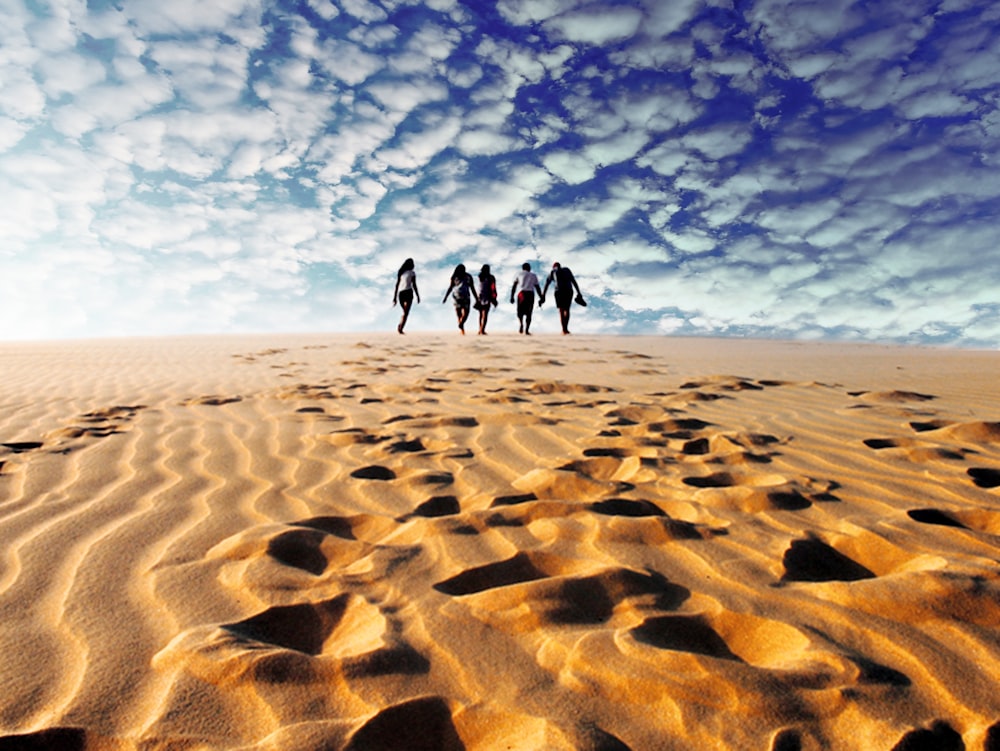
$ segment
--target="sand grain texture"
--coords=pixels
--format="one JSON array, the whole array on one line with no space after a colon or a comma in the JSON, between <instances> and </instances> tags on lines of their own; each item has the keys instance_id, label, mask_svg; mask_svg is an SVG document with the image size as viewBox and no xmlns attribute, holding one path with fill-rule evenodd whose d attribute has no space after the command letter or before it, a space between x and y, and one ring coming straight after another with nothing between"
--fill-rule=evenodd
<instances>
[{"instance_id":1,"label":"sand grain texture","mask_svg":"<svg viewBox=\"0 0 1000 751\"><path fill-rule=\"evenodd\" d=\"M379 335L220 337L2 345L0 353L0 749L677 749L1000 749L1000 395L994 386L1000 354L872 346L647 338Z\"/></svg>"}]
</instances>

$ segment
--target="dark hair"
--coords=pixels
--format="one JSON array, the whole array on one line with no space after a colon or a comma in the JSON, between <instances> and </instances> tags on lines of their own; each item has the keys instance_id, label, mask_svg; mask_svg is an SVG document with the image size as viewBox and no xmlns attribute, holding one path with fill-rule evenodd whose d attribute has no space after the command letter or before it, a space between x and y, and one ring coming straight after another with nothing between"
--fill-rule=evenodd
<instances>
[{"instance_id":1,"label":"dark hair","mask_svg":"<svg viewBox=\"0 0 1000 751\"><path fill-rule=\"evenodd\" d=\"M412 258L407 258L403 263L400 268L397 274L397 278L401 277L404 272L414 269L414 262Z\"/></svg>"},{"instance_id":2,"label":"dark hair","mask_svg":"<svg viewBox=\"0 0 1000 751\"><path fill-rule=\"evenodd\" d=\"M491 270L489 264L484 264L480 272L479 276L482 280L482 278L487 277L491 275Z\"/></svg>"},{"instance_id":3,"label":"dark hair","mask_svg":"<svg viewBox=\"0 0 1000 751\"><path fill-rule=\"evenodd\" d=\"M463 278L466 274L466 268L464 264L460 263L456 267L452 275L452 279Z\"/></svg>"},{"instance_id":4,"label":"dark hair","mask_svg":"<svg viewBox=\"0 0 1000 751\"><path fill-rule=\"evenodd\" d=\"M522 266L522 269L526 271L530 271L531 268L530 263L525 262Z\"/></svg>"}]
</instances>

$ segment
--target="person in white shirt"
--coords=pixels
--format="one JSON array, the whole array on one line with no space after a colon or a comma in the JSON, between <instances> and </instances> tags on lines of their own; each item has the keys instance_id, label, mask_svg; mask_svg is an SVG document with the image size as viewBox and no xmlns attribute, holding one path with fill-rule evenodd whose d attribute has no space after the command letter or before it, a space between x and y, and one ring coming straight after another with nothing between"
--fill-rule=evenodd
<instances>
[{"instance_id":1,"label":"person in white shirt","mask_svg":"<svg viewBox=\"0 0 1000 751\"><path fill-rule=\"evenodd\" d=\"M393 307L399 302L403 312L397 330L399 334L403 334L414 299L419 303L420 299L414 268L414 262L412 258L407 258L398 271L393 300Z\"/></svg>"},{"instance_id":2,"label":"person in white shirt","mask_svg":"<svg viewBox=\"0 0 1000 751\"><path fill-rule=\"evenodd\" d=\"M519 332L529 336L536 290L539 294L539 306L544 302L544 295L540 287L537 276L531 270L530 263L524 263L514 282L510 296L510 303L515 303L515 292L517 292L517 313L520 325Z\"/></svg>"}]
</instances>

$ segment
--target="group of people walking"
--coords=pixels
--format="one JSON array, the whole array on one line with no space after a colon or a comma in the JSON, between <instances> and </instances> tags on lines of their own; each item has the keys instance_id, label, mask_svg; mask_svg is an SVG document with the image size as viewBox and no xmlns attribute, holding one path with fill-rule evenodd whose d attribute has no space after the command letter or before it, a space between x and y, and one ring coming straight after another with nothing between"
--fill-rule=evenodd
<instances>
[{"instance_id":1,"label":"group of people walking","mask_svg":"<svg viewBox=\"0 0 1000 751\"><path fill-rule=\"evenodd\" d=\"M516 303L520 334L529 335L536 298L539 308L543 305L550 285L554 285L554 294L563 334L569 334L570 309L574 302L583 306L587 304L572 271L558 263L554 263L543 288L529 263L524 263L511 288L510 303ZM459 331L464 335L466 323L474 307L479 313L479 334L485 336L490 309L498 306L497 282L488 264L484 264L478 276L478 284L463 264L457 264L441 303L446 303L450 296L454 304ZM402 335L414 300L420 302L413 259L409 257L398 270L392 305L400 304L403 315L396 329Z\"/></svg>"}]
</instances>

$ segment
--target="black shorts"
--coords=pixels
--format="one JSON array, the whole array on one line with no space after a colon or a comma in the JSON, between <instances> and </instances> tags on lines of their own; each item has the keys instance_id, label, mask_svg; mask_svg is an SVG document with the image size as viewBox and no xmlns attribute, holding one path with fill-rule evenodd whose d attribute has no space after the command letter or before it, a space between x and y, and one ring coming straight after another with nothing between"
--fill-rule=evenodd
<instances>
[{"instance_id":1,"label":"black shorts","mask_svg":"<svg viewBox=\"0 0 1000 751\"><path fill-rule=\"evenodd\" d=\"M413 289L407 289L401 290L398 294L398 299L401 306L406 307L411 306L414 296Z\"/></svg>"},{"instance_id":2,"label":"black shorts","mask_svg":"<svg viewBox=\"0 0 1000 751\"><path fill-rule=\"evenodd\" d=\"M561 309L569 309L573 300L573 291L571 287L569 290L557 290L555 293L556 306Z\"/></svg>"},{"instance_id":3,"label":"black shorts","mask_svg":"<svg viewBox=\"0 0 1000 751\"><path fill-rule=\"evenodd\" d=\"M519 317L529 315L532 313L534 302L534 292L525 290L518 293L517 298L517 313Z\"/></svg>"}]
</instances>

